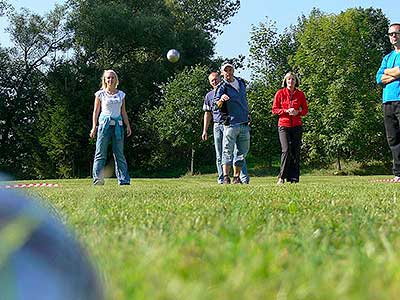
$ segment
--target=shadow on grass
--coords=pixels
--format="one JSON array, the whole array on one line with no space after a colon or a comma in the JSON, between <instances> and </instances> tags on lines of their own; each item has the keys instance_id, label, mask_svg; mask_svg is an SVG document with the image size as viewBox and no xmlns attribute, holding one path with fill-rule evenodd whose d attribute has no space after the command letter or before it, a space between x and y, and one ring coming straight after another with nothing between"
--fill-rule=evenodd
<instances>
[{"instance_id":1,"label":"shadow on grass","mask_svg":"<svg viewBox=\"0 0 400 300\"><path fill-rule=\"evenodd\" d=\"M385 175L392 175L392 168L391 163L377 162L367 162L363 163L351 162L343 162L341 170L338 170L334 164L320 167L312 166L306 166L301 170L302 174L306 174L320 176L326 175L343 176L351 176L349 175L358 176Z\"/></svg>"}]
</instances>

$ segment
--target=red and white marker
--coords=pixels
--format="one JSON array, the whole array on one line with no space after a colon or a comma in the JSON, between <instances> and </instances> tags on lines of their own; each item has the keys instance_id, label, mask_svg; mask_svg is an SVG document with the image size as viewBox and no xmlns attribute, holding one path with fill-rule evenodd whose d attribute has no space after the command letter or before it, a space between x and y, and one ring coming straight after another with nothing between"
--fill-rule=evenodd
<instances>
[{"instance_id":1,"label":"red and white marker","mask_svg":"<svg viewBox=\"0 0 400 300\"><path fill-rule=\"evenodd\" d=\"M391 179L380 179L372 180L372 182L378 182L393 183L400 183L400 180L398 180L393 178Z\"/></svg>"},{"instance_id":2,"label":"red and white marker","mask_svg":"<svg viewBox=\"0 0 400 300\"><path fill-rule=\"evenodd\" d=\"M24 188L39 187L50 187L48 188L56 187L60 187L60 185L59 184L43 183L32 183L30 184L20 184L4 185L0 185L0 189L20 188Z\"/></svg>"}]
</instances>

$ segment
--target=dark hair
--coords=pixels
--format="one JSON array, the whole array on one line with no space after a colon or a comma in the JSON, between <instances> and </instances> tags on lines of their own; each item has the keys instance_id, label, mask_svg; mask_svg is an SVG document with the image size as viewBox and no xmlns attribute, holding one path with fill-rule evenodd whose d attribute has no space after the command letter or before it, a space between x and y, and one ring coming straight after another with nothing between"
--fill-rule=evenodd
<instances>
[{"instance_id":1,"label":"dark hair","mask_svg":"<svg viewBox=\"0 0 400 300\"><path fill-rule=\"evenodd\" d=\"M295 85L296 89L299 85L300 83L300 81L298 77L294 72L290 71L284 76L282 83L282 87L287 87L287 83L286 81L289 76L293 76L296 81Z\"/></svg>"}]
</instances>

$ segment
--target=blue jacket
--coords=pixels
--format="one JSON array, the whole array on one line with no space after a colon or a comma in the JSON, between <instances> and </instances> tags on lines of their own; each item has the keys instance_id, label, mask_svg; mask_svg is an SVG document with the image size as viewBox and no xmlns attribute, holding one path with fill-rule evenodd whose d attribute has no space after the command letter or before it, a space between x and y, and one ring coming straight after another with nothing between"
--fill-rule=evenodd
<instances>
[{"instance_id":1,"label":"blue jacket","mask_svg":"<svg viewBox=\"0 0 400 300\"><path fill-rule=\"evenodd\" d=\"M110 122L114 123L114 130L117 141L118 140L122 139L123 135L123 120L121 116L117 117L118 118L113 118L110 116L100 114L99 121L99 133L103 134L110 126Z\"/></svg>"},{"instance_id":2,"label":"blue jacket","mask_svg":"<svg viewBox=\"0 0 400 300\"><path fill-rule=\"evenodd\" d=\"M400 52L396 53L393 49L393 51L386 55L383 59L380 67L376 75L376 80L378 84L383 85L383 90L382 99L383 103L393 101L400 101L400 78L397 79L385 85L382 82L382 75L384 74L384 70L388 68L392 68L400 65Z\"/></svg>"},{"instance_id":3,"label":"blue jacket","mask_svg":"<svg viewBox=\"0 0 400 300\"><path fill-rule=\"evenodd\" d=\"M228 101L224 102L224 105L220 108L224 117L226 120L225 125L237 125L249 122L249 111L247 99L246 94L246 86L244 80L235 76L239 83L239 91L236 90L231 84L224 80L220 84L217 89L214 96L214 104L220 99L223 94L227 94L230 98Z\"/></svg>"}]
</instances>

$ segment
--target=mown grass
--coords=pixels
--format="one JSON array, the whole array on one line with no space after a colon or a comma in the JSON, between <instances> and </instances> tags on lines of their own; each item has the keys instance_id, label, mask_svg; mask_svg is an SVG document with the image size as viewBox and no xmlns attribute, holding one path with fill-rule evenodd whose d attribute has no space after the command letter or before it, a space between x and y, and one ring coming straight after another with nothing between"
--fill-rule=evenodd
<instances>
[{"instance_id":1,"label":"mown grass","mask_svg":"<svg viewBox=\"0 0 400 300\"><path fill-rule=\"evenodd\" d=\"M216 186L214 176L197 176L178 179L134 179L131 186L117 186L116 181L111 179L102 187L92 187L89 180L61 180L62 188L30 188L29 193L38 194L55 208L62 219L74 230L97 264L105 285L109 299L185 299L189 300L234 299L248 300L263 299L372 299L398 299L400 292L400 238L399 197L400 185L370 182L373 177L331 177L303 176L301 184L276 186L276 178L268 177L252 178L251 185Z\"/></svg>"}]
</instances>

